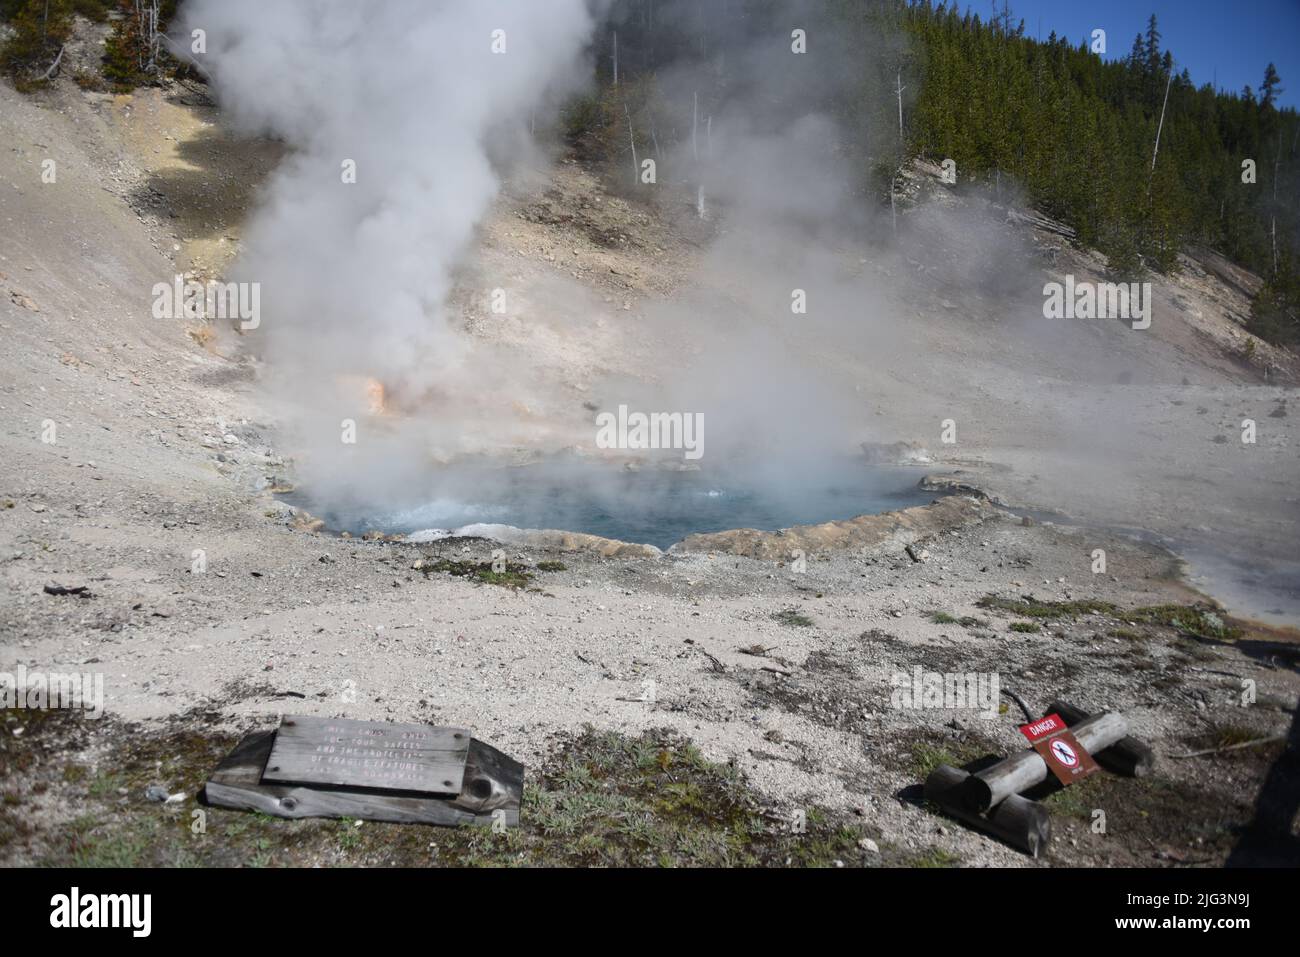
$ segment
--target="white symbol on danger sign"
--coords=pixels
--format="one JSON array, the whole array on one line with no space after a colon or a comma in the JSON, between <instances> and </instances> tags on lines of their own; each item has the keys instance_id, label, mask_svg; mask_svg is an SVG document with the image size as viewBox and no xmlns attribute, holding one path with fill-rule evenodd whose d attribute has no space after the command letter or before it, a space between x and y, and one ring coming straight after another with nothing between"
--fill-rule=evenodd
<instances>
[{"instance_id":1,"label":"white symbol on danger sign","mask_svg":"<svg viewBox=\"0 0 1300 957\"><path fill-rule=\"evenodd\" d=\"M1074 767L1079 761L1078 757L1074 750L1064 741L1058 740L1051 743L1051 752L1058 762L1067 767Z\"/></svg>"}]
</instances>

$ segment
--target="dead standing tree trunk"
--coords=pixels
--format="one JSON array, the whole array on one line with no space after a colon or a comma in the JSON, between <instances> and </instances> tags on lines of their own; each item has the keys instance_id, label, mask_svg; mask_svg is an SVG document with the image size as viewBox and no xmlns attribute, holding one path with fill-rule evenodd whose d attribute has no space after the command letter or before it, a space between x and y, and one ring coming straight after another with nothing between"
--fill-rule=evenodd
<instances>
[{"instance_id":1,"label":"dead standing tree trunk","mask_svg":"<svg viewBox=\"0 0 1300 957\"><path fill-rule=\"evenodd\" d=\"M889 193L891 205L891 220L893 232L897 234L897 223L895 193L895 183L902 170L902 166L906 153L903 115L902 94L906 89L901 82L901 65L896 73L896 91L898 107L899 135L900 152L899 157L899 165L891 177L889 184Z\"/></svg>"},{"instance_id":2,"label":"dead standing tree trunk","mask_svg":"<svg viewBox=\"0 0 1300 957\"><path fill-rule=\"evenodd\" d=\"M696 172L697 184L697 198L696 202L697 216L701 220L705 218L705 192L702 173L699 160L698 139L699 114L698 91L695 91L693 98L692 141L692 149Z\"/></svg>"},{"instance_id":3,"label":"dead standing tree trunk","mask_svg":"<svg viewBox=\"0 0 1300 957\"><path fill-rule=\"evenodd\" d=\"M638 183L640 170L635 143L633 123L627 101L624 98L625 114L629 130L629 138L631 146L631 151L633 167L633 187Z\"/></svg>"},{"instance_id":4,"label":"dead standing tree trunk","mask_svg":"<svg viewBox=\"0 0 1300 957\"><path fill-rule=\"evenodd\" d=\"M1152 161L1148 184L1148 196L1150 195L1151 185L1156 165L1159 147L1167 105L1169 92L1174 74L1174 66L1171 62L1169 74L1162 104L1162 108L1154 144Z\"/></svg>"},{"instance_id":5,"label":"dead standing tree trunk","mask_svg":"<svg viewBox=\"0 0 1300 957\"><path fill-rule=\"evenodd\" d=\"M143 73L154 73L157 69L157 63L161 50L161 35L159 31L160 7L161 0L134 0L138 40L136 53L138 69Z\"/></svg>"}]
</instances>

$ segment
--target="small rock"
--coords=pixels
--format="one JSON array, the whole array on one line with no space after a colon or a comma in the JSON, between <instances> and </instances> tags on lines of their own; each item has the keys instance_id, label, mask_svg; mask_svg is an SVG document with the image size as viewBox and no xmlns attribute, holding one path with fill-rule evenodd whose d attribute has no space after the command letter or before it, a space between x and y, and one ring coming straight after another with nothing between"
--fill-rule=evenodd
<instances>
[{"instance_id":1,"label":"small rock","mask_svg":"<svg viewBox=\"0 0 1300 957\"><path fill-rule=\"evenodd\" d=\"M145 789L144 795L146 800L155 803L162 803L167 801L170 796L168 790L158 785L151 785Z\"/></svg>"}]
</instances>

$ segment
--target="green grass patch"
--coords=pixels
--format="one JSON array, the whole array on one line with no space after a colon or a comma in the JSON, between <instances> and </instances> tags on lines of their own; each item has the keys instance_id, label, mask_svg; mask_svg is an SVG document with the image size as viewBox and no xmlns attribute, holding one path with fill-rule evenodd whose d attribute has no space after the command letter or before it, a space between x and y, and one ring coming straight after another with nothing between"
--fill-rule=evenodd
<instances>
[{"instance_id":1,"label":"green grass patch","mask_svg":"<svg viewBox=\"0 0 1300 957\"><path fill-rule=\"evenodd\" d=\"M1111 603L1097 600L1084 600L1065 602L1043 601L1030 598L1009 599L993 595L987 595L976 602L977 606L985 609L1004 611L1022 617L1044 619L1072 618L1091 613L1120 614L1118 607Z\"/></svg>"},{"instance_id":2,"label":"green grass patch","mask_svg":"<svg viewBox=\"0 0 1300 957\"><path fill-rule=\"evenodd\" d=\"M72 822L66 833L67 863L76 868L114 868L135 867L141 864L150 843L147 827L127 830L103 824L90 815L83 815Z\"/></svg>"},{"instance_id":3,"label":"green grass patch","mask_svg":"<svg viewBox=\"0 0 1300 957\"><path fill-rule=\"evenodd\" d=\"M1018 621L1010 623L1009 628L1011 631L1023 633L1039 633L1042 629L1038 623Z\"/></svg>"},{"instance_id":4,"label":"green grass patch","mask_svg":"<svg viewBox=\"0 0 1300 957\"><path fill-rule=\"evenodd\" d=\"M1229 748L1268 736L1255 729L1242 725L1224 724L1215 727L1206 734L1199 736L1196 740L1196 750Z\"/></svg>"},{"instance_id":5,"label":"green grass patch","mask_svg":"<svg viewBox=\"0 0 1300 957\"><path fill-rule=\"evenodd\" d=\"M1122 616L1132 621L1171 627L1200 638L1224 641L1236 640L1243 634L1242 629L1227 624L1218 613L1202 606L1167 604L1139 608Z\"/></svg>"},{"instance_id":6,"label":"green grass patch","mask_svg":"<svg viewBox=\"0 0 1300 957\"><path fill-rule=\"evenodd\" d=\"M561 572L567 570L567 566L563 562L551 560L537 562L536 568L540 571L545 572Z\"/></svg>"},{"instance_id":7,"label":"green grass patch","mask_svg":"<svg viewBox=\"0 0 1300 957\"><path fill-rule=\"evenodd\" d=\"M942 765L957 767L962 763L947 747L933 745L926 742L921 742L913 746L912 753L912 767L916 777L923 781L937 768Z\"/></svg>"},{"instance_id":8,"label":"green grass patch","mask_svg":"<svg viewBox=\"0 0 1300 957\"><path fill-rule=\"evenodd\" d=\"M960 623L958 618L944 611L933 611L928 614L929 619L936 624L943 624Z\"/></svg>"},{"instance_id":9,"label":"green grass patch","mask_svg":"<svg viewBox=\"0 0 1300 957\"><path fill-rule=\"evenodd\" d=\"M1063 815L1085 821L1091 821L1093 810L1101 806L1107 782L1102 773L1097 773L1067 787L1062 788L1042 798L1042 802L1047 805L1053 814Z\"/></svg>"},{"instance_id":10,"label":"green grass patch","mask_svg":"<svg viewBox=\"0 0 1300 957\"><path fill-rule=\"evenodd\" d=\"M1081 600L1065 602L1044 601L1031 598L1007 598L987 594L976 603L979 607L1004 612L1024 618L1047 620L1074 618L1087 614L1098 613L1122 619L1131 623L1156 625L1174 628L1198 638L1226 641L1234 640L1242 635L1242 630L1227 623L1218 612L1205 606L1170 604L1142 607L1126 611L1109 602L1097 600ZM1142 637L1139 633L1127 629L1124 634L1113 632L1117 637Z\"/></svg>"},{"instance_id":11,"label":"green grass patch","mask_svg":"<svg viewBox=\"0 0 1300 957\"><path fill-rule=\"evenodd\" d=\"M426 560L419 569L426 576L436 573L446 573L456 577L468 578L483 584L489 584L514 589L527 587L532 580L532 576L527 567L516 563L504 563L502 571L494 570L493 563L455 560L443 558L432 561Z\"/></svg>"},{"instance_id":12,"label":"green grass patch","mask_svg":"<svg viewBox=\"0 0 1300 957\"><path fill-rule=\"evenodd\" d=\"M810 627L814 624L813 619L795 609L785 609L772 615L773 620L790 627Z\"/></svg>"},{"instance_id":13,"label":"green grass patch","mask_svg":"<svg viewBox=\"0 0 1300 957\"><path fill-rule=\"evenodd\" d=\"M959 865L961 861L960 857L942 848L936 847L930 847L925 851L908 861L908 866L925 869L944 868L950 868Z\"/></svg>"}]
</instances>

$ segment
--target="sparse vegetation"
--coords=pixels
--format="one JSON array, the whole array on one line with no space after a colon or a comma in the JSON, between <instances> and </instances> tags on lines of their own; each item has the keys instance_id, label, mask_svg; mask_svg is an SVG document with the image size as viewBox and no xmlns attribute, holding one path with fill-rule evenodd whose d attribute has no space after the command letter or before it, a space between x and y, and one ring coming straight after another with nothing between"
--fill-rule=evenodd
<instances>
[{"instance_id":1,"label":"sparse vegetation","mask_svg":"<svg viewBox=\"0 0 1300 957\"><path fill-rule=\"evenodd\" d=\"M909 866L922 869L933 868L945 868L954 867L960 864L961 860L959 856L937 846L932 846L908 862Z\"/></svg>"},{"instance_id":2,"label":"sparse vegetation","mask_svg":"<svg viewBox=\"0 0 1300 957\"><path fill-rule=\"evenodd\" d=\"M795 609L785 609L772 615L773 620L790 627L810 627L814 624L813 619Z\"/></svg>"},{"instance_id":3,"label":"sparse vegetation","mask_svg":"<svg viewBox=\"0 0 1300 957\"><path fill-rule=\"evenodd\" d=\"M0 22L7 22L13 33L0 49L0 69L14 77L15 84L21 91L29 91L39 85L60 54L72 28L72 6L69 0L3 0L0 4Z\"/></svg>"},{"instance_id":4,"label":"sparse vegetation","mask_svg":"<svg viewBox=\"0 0 1300 957\"><path fill-rule=\"evenodd\" d=\"M664 729L631 737L588 728L564 741L542 768L528 772L520 826L496 835L487 827L442 828L326 819L286 820L255 813L208 807L206 832L197 835L190 830L192 802L168 807L141 800L146 783L161 779L193 796L234 738L224 735L205 736L188 732L136 735L114 734L111 760L122 769L109 794L93 794L82 782L60 782L87 808L82 815L44 836L44 863L89 867L356 864L479 866L826 866L863 864L865 853L857 843L866 835L860 826L816 805L804 808L804 832L793 827L794 812L767 802L751 789L736 766L708 761L690 741ZM0 844L27 840L34 833L8 801L0 806ZM67 717L41 729L48 734L67 733L76 719ZM59 753L57 742L47 739L37 743L48 756ZM129 791L125 802L117 798L118 785Z\"/></svg>"},{"instance_id":5,"label":"sparse vegetation","mask_svg":"<svg viewBox=\"0 0 1300 957\"><path fill-rule=\"evenodd\" d=\"M919 742L912 748L913 770L917 779L923 781L937 768L942 765L959 766L960 762L946 747L938 746L925 742Z\"/></svg>"},{"instance_id":6,"label":"sparse vegetation","mask_svg":"<svg viewBox=\"0 0 1300 957\"><path fill-rule=\"evenodd\" d=\"M1019 621L1010 623L1009 630L1022 633L1039 633L1041 630L1041 626L1033 622L1026 622Z\"/></svg>"},{"instance_id":7,"label":"sparse vegetation","mask_svg":"<svg viewBox=\"0 0 1300 957\"><path fill-rule=\"evenodd\" d=\"M985 609L1005 611L1022 617L1044 619L1072 618L1091 613L1118 614L1118 607L1108 602L1093 600L1086 600L1065 602L1041 601L1030 598L1010 599L988 594L976 602L977 606Z\"/></svg>"},{"instance_id":8,"label":"sparse vegetation","mask_svg":"<svg viewBox=\"0 0 1300 957\"><path fill-rule=\"evenodd\" d=\"M431 561L427 559L420 564L419 570L426 576L437 573L443 573L458 577L469 578L484 584L490 584L513 589L528 587L533 577L527 567L516 563L505 563L500 571L495 570L492 561L480 562L456 560L442 558Z\"/></svg>"},{"instance_id":9,"label":"sparse vegetation","mask_svg":"<svg viewBox=\"0 0 1300 957\"><path fill-rule=\"evenodd\" d=\"M114 23L112 31L106 42L103 69L104 78L117 90L124 91L155 81L168 73L175 64L159 40L176 11L179 0L118 0L118 11L121 15ZM156 32L151 19L156 12Z\"/></svg>"},{"instance_id":10,"label":"sparse vegetation","mask_svg":"<svg viewBox=\"0 0 1300 957\"><path fill-rule=\"evenodd\" d=\"M1233 723L1222 723L1216 725L1209 730L1190 739L1191 750L1224 750L1227 754L1236 746L1259 740L1268 736L1266 732L1244 725Z\"/></svg>"},{"instance_id":11,"label":"sparse vegetation","mask_svg":"<svg viewBox=\"0 0 1300 957\"><path fill-rule=\"evenodd\" d=\"M1128 620L1171 627L1196 637L1231 642L1241 636L1242 630L1238 627L1227 624L1217 612L1202 606L1187 606L1174 604L1156 605L1136 609L1122 615Z\"/></svg>"},{"instance_id":12,"label":"sparse vegetation","mask_svg":"<svg viewBox=\"0 0 1300 957\"><path fill-rule=\"evenodd\" d=\"M1097 600L1080 600L1064 602L1046 601L1026 597L1014 599L988 595L976 602L979 607L1006 612L1022 617L1041 620L1071 619L1090 614L1101 614L1130 623L1154 625L1173 628L1198 638L1226 641L1234 640L1242 634L1241 629L1226 622L1218 612L1205 606L1169 604L1141 607L1127 611L1109 602ZM1117 628L1109 632L1115 637L1139 639L1145 636L1130 628ZM1013 630L1026 631L1030 629L1013 626Z\"/></svg>"},{"instance_id":13,"label":"sparse vegetation","mask_svg":"<svg viewBox=\"0 0 1300 957\"><path fill-rule=\"evenodd\" d=\"M14 77L16 86L23 91L31 91L47 79L73 29L73 16L79 16L102 24L115 12L101 67L102 75L85 70L76 71L73 78L83 89L101 89L106 83L123 92L168 74L176 64L164 49L161 38L177 9L179 0L0 0L0 22L9 24L14 33L0 51L0 69Z\"/></svg>"},{"instance_id":14,"label":"sparse vegetation","mask_svg":"<svg viewBox=\"0 0 1300 957\"><path fill-rule=\"evenodd\" d=\"M1054 815L1062 815L1085 821L1090 820L1093 809L1098 807L1105 787L1105 779L1100 775L1095 774L1068 786L1055 791L1042 798Z\"/></svg>"}]
</instances>

